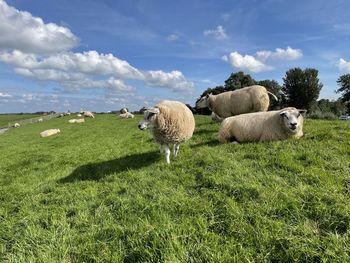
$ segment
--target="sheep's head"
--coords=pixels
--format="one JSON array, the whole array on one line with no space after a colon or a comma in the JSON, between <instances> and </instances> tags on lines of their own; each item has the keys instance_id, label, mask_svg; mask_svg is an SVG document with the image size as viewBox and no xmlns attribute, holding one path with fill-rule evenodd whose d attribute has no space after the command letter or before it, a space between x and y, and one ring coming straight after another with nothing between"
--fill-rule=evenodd
<instances>
[{"instance_id":1,"label":"sheep's head","mask_svg":"<svg viewBox=\"0 0 350 263\"><path fill-rule=\"evenodd\" d=\"M144 119L139 122L138 127L140 130L144 130L148 128L153 126L157 116L160 113L159 108L153 107L152 108L148 108L144 113Z\"/></svg>"},{"instance_id":2,"label":"sheep's head","mask_svg":"<svg viewBox=\"0 0 350 263\"><path fill-rule=\"evenodd\" d=\"M303 118L302 114L306 113L306 110L299 110L294 108L290 108L280 112L280 116L283 118L283 122L286 128L292 133L296 133L300 130L299 129L303 122Z\"/></svg>"},{"instance_id":3,"label":"sheep's head","mask_svg":"<svg viewBox=\"0 0 350 263\"><path fill-rule=\"evenodd\" d=\"M205 96L201 97L199 101L196 104L196 108L200 109L201 108L205 108L209 106L209 97L213 94L208 94Z\"/></svg>"}]
</instances>

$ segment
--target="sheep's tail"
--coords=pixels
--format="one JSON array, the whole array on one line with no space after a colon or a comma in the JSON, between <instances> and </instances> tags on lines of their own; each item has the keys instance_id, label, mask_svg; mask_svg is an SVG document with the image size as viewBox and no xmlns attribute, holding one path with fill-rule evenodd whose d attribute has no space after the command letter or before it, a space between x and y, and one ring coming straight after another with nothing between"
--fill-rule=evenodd
<instances>
[{"instance_id":1,"label":"sheep's tail","mask_svg":"<svg viewBox=\"0 0 350 263\"><path fill-rule=\"evenodd\" d=\"M221 124L218 135L218 138L219 142L223 143L227 143L230 142L232 136L231 135L230 130L229 123L226 118Z\"/></svg>"},{"instance_id":2,"label":"sheep's tail","mask_svg":"<svg viewBox=\"0 0 350 263\"><path fill-rule=\"evenodd\" d=\"M266 92L271 95L272 97L273 95L273 97L277 102L278 100L277 96L272 93L268 91Z\"/></svg>"}]
</instances>

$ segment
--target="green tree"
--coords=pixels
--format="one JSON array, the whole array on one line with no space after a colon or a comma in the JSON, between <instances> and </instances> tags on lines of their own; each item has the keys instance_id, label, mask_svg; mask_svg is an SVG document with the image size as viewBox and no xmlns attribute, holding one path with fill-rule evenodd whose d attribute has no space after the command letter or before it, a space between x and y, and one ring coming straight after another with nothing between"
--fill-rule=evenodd
<instances>
[{"instance_id":1,"label":"green tree","mask_svg":"<svg viewBox=\"0 0 350 263\"><path fill-rule=\"evenodd\" d=\"M347 74L340 76L338 80L337 79L337 84L341 87L335 91L338 93L341 93L341 97L340 98L342 102L344 102L347 107L347 110L349 114L350 112L350 74Z\"/></svg>"},{"instance_id":2,"label":"green tree","mask_svg":"<svg viewBox=\"0 0 350 263\"><path fill-rule=\"evenodd\" d=\"M269 91L275 95L278 99L278 101L277 101L273 98L270 95L270 104L269 109L271 110L280 109L281 107L281 91L282 87L279 85L277 81L273 80L261 80L263 81L258 81L257 84L263 86Z\"/></svg>"},{"instance_id":3,"label":"green tree","mask_svg":"<svg viewBox=\"0 0 350 263\"><path fill-rule=\"evenodd\" d=\"M307 68L303 70L299 68L294 68L287 71L285 76L283 79L284 83L282 89L283 95L287 106L292 106L298 108L304 108L308 110L315 104L322 88L323 84L319 82L318 75L318 70L311 68Z\"/></svg>"},{"instance_id":4,"label":"green tree","mask_svg":"<svg viewBox=\"0 0 350 263\"><path fill-rule=\"evenodd\" d=\"M236 73L231 73L230 77L226 80L225 81L225 91L232 91L238 89L256 84L256 81L248 74L243 74L245 73L241 71Z\"/></svg>"}]
</instances>

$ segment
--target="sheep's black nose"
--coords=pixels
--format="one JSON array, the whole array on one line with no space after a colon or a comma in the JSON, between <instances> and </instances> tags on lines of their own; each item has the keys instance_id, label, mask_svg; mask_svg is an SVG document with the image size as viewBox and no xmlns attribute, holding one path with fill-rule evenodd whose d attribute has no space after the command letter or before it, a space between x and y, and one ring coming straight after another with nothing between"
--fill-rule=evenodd
<instances>
[{"instance_id":1,"label":"sheep's black nose","mask_svg":"<svg viewBox=\"0 0 350 263\"><path fill-rule=\"evenodd\" d=\"M138 128L141 129L141 124L138 124Z\"/></svg>"}]
</instances>

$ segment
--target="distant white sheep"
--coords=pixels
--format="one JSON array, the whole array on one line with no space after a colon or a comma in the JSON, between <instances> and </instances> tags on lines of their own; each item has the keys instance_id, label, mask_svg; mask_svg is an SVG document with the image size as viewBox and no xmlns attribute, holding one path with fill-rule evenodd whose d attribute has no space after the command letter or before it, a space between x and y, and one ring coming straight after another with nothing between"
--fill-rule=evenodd
<instances>
[{"instance_id":1,"label":"distant white sheep","mask_svg":"<svg viewBox=\"0 0 350 263\"><path fill-rule=\"evenodd\" d=\"M144 112L144 118L138 125L139 129L144 130L149 127L156 142L160 144L160 151L165 153L167 163L170 164L170 152L169 145L173 144L173 151L174 157L176 157L181 143L187 141L192 137L195 126L195 120L192 113L185 104L177 101L169 101L165 100L158 103L155 107L149 108Z\"/></svg>"},{"instance_id":2,"label":"distant white sheep","mask_svg":"<svg viewBox=\"0 0 350 263\"><path fill-rule=\"evenodd\" d=\"M60 129L50 129L46 130L40 133L41 138L42 137L46 137L54 135L58 133L60 133Z\"/></svg>"},{"instance_id":3,"label":"distant white sheep","mask_svg":"<svg viewBox=\"0 0 350 263\"><path fill-rule=\"evenodd\" d=\"M43 122L43 118L39 118L38 121L39 122Z\"/></svg>"},{"instance_id":4,"label":"distant white sheep","mask_svg":"<svg viewBox=\"0 0 350 263\"><path fill-rule=\"evenodd\" d=\"M78 115L77 113L77 117L80 117L83 116L79 113Z\"/></svg>"},{"instance_id":5,"label":"distant white sheep","mask_svg":"<svg viewBox=\"0 0 350 263\"><path fill-rule=\"evenodd\" d=\"M306 112L306 110L298 110L292 107L288 107L281 110L264 112L249 113L231 117L224 119L219 130L218 140L223 143L231 142L236 143L269 141L278 140L284 140L290 138L300 138L303 134L303 118L302 114Z\"/></svg>"},{"instance_id":6,"label":"distant white sheep","mask_svg":"<svg viewBox=\"0 0 350 263\"><path fill-rule=\"evenodd\" d=\"M124 114L128 112L128 109L127 108L123 108L120 110L120 114Z\"/></svg>"},{"instance_id":7,"label":"distant white sheep","mask_svg":"<svg viewBox=\"0 0 350 263\"><path fill-rule=\"evenodd\" d=\"M132 113L128 112L120 114L119 113L119 117L124 118L134 118L134 115Z\"/></svg>"},{"instance_id":8,"label":"distant white sheep","mask_svg":"<svg viewBox=\"0 0 350 263\"><path fill-rule=\"evenodd\" d=\"M67 122L72 123L81 123L85 122L85 119L83 118L79 119L71 119Z\"/></svg>"},{"instance_id":9,"label":"distant white sheep","mask_svg":"<svg viewBox=\"0 0 350 263\"><path fill-rule=\"evenodd\" d=\"M21 126L19 123L16 123L12 126L15 128L17 128Z\"/></svg>"},{"instance_id":10,"label":"distant white sheep","mask_svg":"<svg viewBox=\"0 0 350 263\"><path fill-rule=\"evenodd\" d=\"M267 111L269 106L269 94L273 96L277 100L279 99L264 87L259 85L255 85L243 88L232 91L224 92L217 95L208 94L208 95L202 97L196 104L196 108L204 108L208 107L216 116L215 116L214 120L221 121L225 118L237 115L246 113L263 111Z\"/></svg>"},{"instance_id":11,"label":"distant white sheep","mask_svg":"<svg viewBox=\"0 0 350 263\"><path fill-rule=\"evenodd\" d=\"M89 111L84 111L83 114L84 117L88 117L95 118L93 113Z\"/></svg>"}]
</instances>

